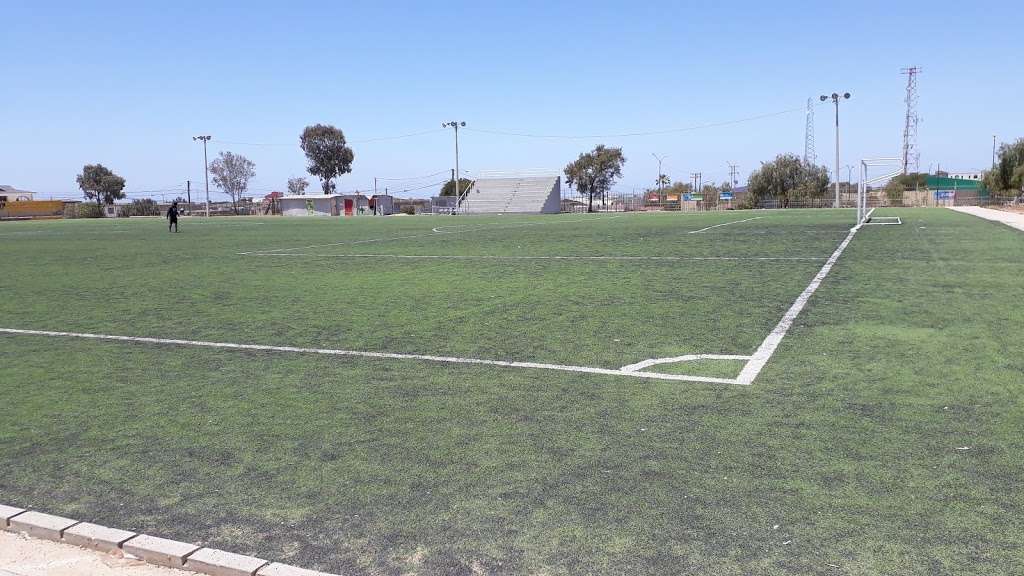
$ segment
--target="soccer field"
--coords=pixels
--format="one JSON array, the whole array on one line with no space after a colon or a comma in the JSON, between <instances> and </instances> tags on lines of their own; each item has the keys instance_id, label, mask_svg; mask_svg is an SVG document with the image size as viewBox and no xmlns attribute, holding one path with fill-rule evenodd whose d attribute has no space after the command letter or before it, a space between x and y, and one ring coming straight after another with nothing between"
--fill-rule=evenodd
<instances>
[{"instance_id":1,"label":"soccer field","mask_svg":"<svg viewBox=\"0 0 1024 576\"><path fill-rule=\"evenodd\" d=\"M176 235L157 219L15 222L0 226L0 502L344 574L952 574L1024 572L1024 516L1023 285L1024 235L1007 227L943 209L900 209L876 214L901 217L903 225L853 227L853 210L800 210L535 216L185 219Z\"/></svg>"}]
</instances>

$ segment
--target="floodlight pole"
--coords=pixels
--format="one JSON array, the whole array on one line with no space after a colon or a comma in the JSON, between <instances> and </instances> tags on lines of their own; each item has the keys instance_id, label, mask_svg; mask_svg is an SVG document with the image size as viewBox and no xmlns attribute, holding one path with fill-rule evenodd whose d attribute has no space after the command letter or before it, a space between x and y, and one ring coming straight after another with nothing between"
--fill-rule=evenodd
<instances>
[{"instance_id":1,"label":"floodlight pole","mask_svg":"<svg viewBox=\"0 0 1024 576\"><path fill-rule=\"evenodd\" d=\"M823 102L831 98L835 106L835 155L836 153L834 174L835 182L835 194L834 207L839 209L840 205L839 172L840 168L840 140L839 117L839 103L841 99L849 99L851 94L847 92L842 94L833 92L830 96L826 95L821 95L819 99Z\"/></svg>"},{"instance_id":2,"label":"floodlight pole","mask_svg":"<svg viewBox=\"0 0 1024 576\"><path fill-rule=\"evenodd\" d=\"M442 123L442 128L449 127L454 128L455 142L455 205L453 206L451 214L455 214L458 208L458 200L461 194L460 190L459 152L458 133L460 126L465 127L467 123L463 122L451 121Z\"/></svg>"},{"instance_id":3,"label":"floodlight pole","mask_svg":"<svg viewBox=\"0 0 1024 576\"><path fill-rule=\"evenodd\" d=\"M194 141L203 141L204 157L204 171L205 179L206 201L206 218L210 217L209 182L208 173L208 167L207 144L211 138L208 134L204 136L198 136L192 137Z\"/></svg>"}]
</instances>

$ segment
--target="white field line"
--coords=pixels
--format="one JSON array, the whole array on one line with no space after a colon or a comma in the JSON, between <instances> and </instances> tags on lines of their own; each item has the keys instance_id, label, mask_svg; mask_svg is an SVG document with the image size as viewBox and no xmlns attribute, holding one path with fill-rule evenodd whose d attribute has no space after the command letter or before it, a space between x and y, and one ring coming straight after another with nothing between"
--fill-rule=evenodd
<instances>
[{"instance_id":1,"label":"white field line","mask_svg":"<svg viewBox=\"0 0 1024 576\"><path fill-rule=\"evenodd\" d=\"M746 219L734 221L718 224L697 230L688 232L691 234L701 233L714 228L725 226L733 224L745 222L754 220L764 218L763 216L759 216Z\"/></svg>"},{"instance_id":2,"label":"white field line","mask_svg":"<svg viewBox=\"0 0 1024 576\"><path fill-rule=\"evenodd\" d=\"M709 354L691 354L681 356L650 359L621 367L620 370L626 372L632 372L639 371L654 365L669 363L678 363L692 361L709 359L714 360L750 360L752 357L748 355L731 355Z\"/></svg>"},{"instance_id":3,"label":"white field line","mask_svg":"<svg viewBox=\"0 0 1024 576\"><path fill-rule=\"evenodd\" d=\"M286 248L278 248L236 253L240 255L264 254L338 246L345 245L352 245L427 237L443 234L456 234L484 230L492 230L527 226L561 224L595 220L605 220L623 217L621 214L616 216L587 218L571 220L561 220L549 222L530 222L501 225L478 225L472 228L446 232L439 229L452 226L472 226L471 224L434 227L431 232L411 235L346 241L332 243Z\"/></svg>"},{"instance_id":4,"label":"white field line","mask_svg":"<svg viewBox=\"0 0 1024 576\"><path fill-rule=\"evenodd\" d=\"M260 253L238 253L238 255L265 256L363 258L425 259L495 260L605 260L644 261L648 260L659 261L823 261L826 257L739 257L719 256L697 257L675 256L653 256L599 255L594 256L582 255L529 256L523 255L416 255L394 254L339 254L317 253L273 252L264 252Z\"/></svg>"},{"instance_id":5,"label":"white field line","mask_svg":"<svg viewBox=\"0 0 1024 576\"><path fill-rule=\"evenodd\" d=\"M739 384L751 385L760 372L767 363L806 304L825 278L863 224L858 224L851 229L846 237L840 244L809 284L794 302L771 332L764 340L744 367L736 380Z\"/></svg>"},{"instance_id":6,"label":"white field line","mask_svg":"<svg viewBox=\"0 0 1024 576\"><path fill-rule=\"evenodd\" d=\"M444 356L299 347L262 345L144 337L53 331L0 328L0 333L40 336L80 338L99 340L225 349L296 353L392 359L416 360L458 364L483 365L551 370L569 372L636 377L648 379L728 384L738 384L738 380L732 379L632 371L617 369L530 362L506 361Z\"/></svg>"}]
</instances>

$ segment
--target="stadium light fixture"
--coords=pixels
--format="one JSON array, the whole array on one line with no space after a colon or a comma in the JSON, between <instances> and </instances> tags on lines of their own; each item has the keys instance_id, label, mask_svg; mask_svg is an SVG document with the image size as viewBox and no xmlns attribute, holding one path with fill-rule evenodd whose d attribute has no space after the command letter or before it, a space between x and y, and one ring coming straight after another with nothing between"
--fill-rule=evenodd
<instances>
[{"instance_id":1,"label":"stadium light fixture","mask_svg":"<svg viewBox=\"0 0 1024 576\"><path fill-rule=\"evenodd\" d=\"M199 136L194 136L193 141L203 141L204 159L204 171L206 195L206 217L209 218L210 214L209 185L208 170L207 147L207 143L211 140L212 136L208 135L203 135ZM190 212L191 214L191 207L189 207Z\"/></svg>"},{"instance_id":2,"label":"stadium light fixture","mask_svg":"<svg viewBox=\"0 0 1024 576\"><path fill-rule=\"evenodd\" d=\"M839 101L846 99L850 99L851 95L848 91L841 94L834 92L830 95L820 95L820 101L824 102L831 99L835 107L835 137L836 141L835 148L835 167L833 174L835 181L835 193L834 208L840 207L839 172L841 166L840 153L839 109Z\"/></svg>"}]
</instances>

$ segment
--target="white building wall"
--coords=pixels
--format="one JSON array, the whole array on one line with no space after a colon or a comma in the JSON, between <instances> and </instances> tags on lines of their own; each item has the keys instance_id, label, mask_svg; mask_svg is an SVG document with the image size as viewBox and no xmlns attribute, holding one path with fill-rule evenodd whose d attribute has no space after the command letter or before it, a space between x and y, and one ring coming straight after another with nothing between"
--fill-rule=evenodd
<instances>
[{"instance_id":1,"label":"white building wall","mask_svg":"<svg viewBox=\"0 0 1024 576\"><path fill-rule=\"evenodd\" d=\"M293 196L291 197L283 197L279 199L282 215L289 216L330 216L337 215L337 198L334 196L305 197L301 196Z\"/></svg>"}]
</instances>

